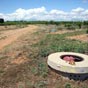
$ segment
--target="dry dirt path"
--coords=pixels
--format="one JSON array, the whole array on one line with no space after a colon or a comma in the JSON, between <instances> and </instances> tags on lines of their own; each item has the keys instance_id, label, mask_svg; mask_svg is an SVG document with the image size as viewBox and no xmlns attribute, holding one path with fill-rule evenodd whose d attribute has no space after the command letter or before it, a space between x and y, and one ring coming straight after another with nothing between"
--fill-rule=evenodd
<instances>
[{"instance_id":1,"label":"dry dirt path","mask_svg":"<svg viewBox=\"0 0 88 88\"><path fill-rule=\"evenodd\" d=\"M2 32L2 36L6 36L6 38L5 39L1 39L0 42L0 50L4 48L6 46L10 44L16 40L18 40L16 39L23 35L29 32L30 32L30 34L34 32L35 32L38 27L39 26L29 25L28 27L19 29L11 30L6 31Z\"/></svg>"}]
</instances>

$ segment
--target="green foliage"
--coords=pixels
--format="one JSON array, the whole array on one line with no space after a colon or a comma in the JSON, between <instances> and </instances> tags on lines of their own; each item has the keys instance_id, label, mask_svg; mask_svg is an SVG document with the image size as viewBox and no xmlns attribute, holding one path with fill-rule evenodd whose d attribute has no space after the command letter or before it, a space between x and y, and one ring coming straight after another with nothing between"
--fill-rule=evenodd
<instances>
[{"instance_id":1,"label":"green foliage","mask_svg":"<svg viewBox=\"0 0 88 88\"><path fill-rule=\"evenodd\" d=\"M71 88L71 84L67 83L65 86L65 88Z\"/></svg>"},{"instance_id":2,"label":"green foliage","mask_svg":"<svg viewBox=\"0 0 88 88\"><path fill-rule=\"evenodd\" d=\"M0 22L1 24L4 23L4 19L2 18L0 18Z\"/></svg>"},{"instance_id":3,"label":"green foliage","mask_svg":"<svg viewBox=\"0 0 88 88\"><path fill-rule=\"evenodd\" d=\"M84 22L78 21L56 21L50 20L52 21L7 21L3 23L0 24L3 25L12 25L23 24L27 25L28 24L42 24L51 25L49 24L54 25L58 25L56 26L60 25L59 26L63 25L65 27L70 30L81 29L83 25L84 28L88 28L88 21L82 21Z\"/></svg>"},{"instance_id":4,"label":"green foliage","mask_svg":"<svg viewBox=\"0 0 88 88\"><path fill-rule=\"evenodd\" d=\"M86 34L88 34L88 28L86 31Z\"/></svg>"},{"instance_id":5,"label":"green foliage","mask_svg":"<svg viewBox=\"0 0 88 88\"><path fill-rule=\"evenodd\" d=\"M6 25L17 25L26 24L26 22L24 21L7 21L3 24Z\"/></svg>"},{"instance_id":6,"label":"green foliage","mask_svg":"<svg viewBox=\"0 0 88 88\"><path fill-rule=\"evenodd\" d=\"M42 62L39 62L38 67L39 75L41 75L43 77L47 77L48 73L48 69L46 63Z\"/></svg>"},{"instance_id":7,"label":"green foliage","mask_svg":"<svg viewBox=\"0 0 88 88\"><path fill-rule=\"evenodd\" d=\"M46 85L47 83L43 81L39 81L34 84L34 88L47 88Z\"/></svg>"},{"instance_id":8,"label":"green foliage","mask_svg":"<svg viewBox=\"0 0 88 88\"><path fill-rule=\"evenodd\" d=\"M4 73L4 70L0 68L0 75Z\"/></svg>"},{"instance_id":9,"label":"green foliage","mask_svg":"<svg viewBox=\"0 0 88 88\"><path fill-rule=\"evenodd\" d=\"M36 66L34 67L35 66L31 67L30 66L31 73L35 75L40 76L44 78L48 76L48 69L47 64L42 60L44 59L38 59L40 60L36 60Z\"/></svg>"},{"instance_id":10,"label":"green foliage","mask_svg":"<svg viewBox=\"0 0 88 88\"><path fill-rule=\"evenodd\" d=\"M88 51L88 43L86 43L76 40L72 39L74 40L66 39L65 37L73 35L76 35L82 33L81 30L80 32L68 33L63 34L51 35L50 34L45 37L45 39L41 40L38 45L39 45L39 54L41 57L45 57L49 55L50 53L57 52L64 52L62 51L71 52L75 52L84 53Z\"/></svg>"},{"instance_id":11,"label":"green foliage","mask_svg":"<svg viewBox=\"0 0 88 88\"><path fill-rule=\"evenodd\" d=\"M75 30L76 29L74 25L69 23L70 24L65 24L66 29L71 30Z\"/></svg>"},{"instance_id":12,"label":"green foliage","mask_svg":"<svg viewBox=\"0 0 88 88\"><path fill-rule=\"evenodd\" d=\"M31 67L30 69L33 74L36 75L38 74L38 68L34 67Z\"/></svg>"}]
</instances>

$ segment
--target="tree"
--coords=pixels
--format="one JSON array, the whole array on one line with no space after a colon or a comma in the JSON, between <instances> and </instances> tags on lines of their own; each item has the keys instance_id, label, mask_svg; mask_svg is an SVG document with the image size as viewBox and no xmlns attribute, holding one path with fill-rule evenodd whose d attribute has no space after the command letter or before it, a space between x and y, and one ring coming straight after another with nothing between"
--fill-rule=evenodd
<instances>
[{"instance_id":1,"label":"tree","mask_svg":"<svg viewBox=\"0 0 88 88\"><path fill-rule=\"evenodd\" d=\"M4 23L4 19L2 18L0 18L0 23Z\"/></svg>"},{"instance_id":2,"label":"tree","mask_svg":"<svg viewBox=\"0 0 88 88\"><path fill-rule=\"evenodd\" d=\"M88 28L86 31L86 34L88 34Z\"/></svg>"}]
</instances>

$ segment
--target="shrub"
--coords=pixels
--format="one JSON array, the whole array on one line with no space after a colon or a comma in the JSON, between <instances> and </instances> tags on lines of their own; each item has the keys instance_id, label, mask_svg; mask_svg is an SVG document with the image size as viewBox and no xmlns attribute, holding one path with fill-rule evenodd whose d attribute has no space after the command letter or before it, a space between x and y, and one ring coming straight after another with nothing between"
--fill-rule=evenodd
<instances>
[{"instance_id":1,"label":"shrub","mask_svg":"<svg viewBox=\"0 0 88 88\"><path fill-rule=\"evenodd\" d=\"M65 88L71 88L71 85L67 83L65 86Z\"/></svg>"},{"instance_id":2,"label":"shrub","mask_svg":"<svg viewBox=\"0 0 88 88\"><path fill-rule=\"evenodd\" d=\"M74 25L70 24L65 24L66 29L71 30L75 30L76 29Z\"/></svg>"},{"instance_id":3,"label":"shrub","mask_svg":"<svg viewBox=\"0 0 88 88\"><path fill-rule=\"evenodd\" d=\"M86 31L86 34L88 34L88 28Z\"/></svg>"},{"instance_id":4,"label":"shrub","mask_svg":"<svg viewBox=\"0 0 88 88\"><path fill-rule=\"evenodd\" d=\"M36 60L36 66L34 67L35 66L31 67L30 66L31 73L37 76L40 76L44 78L48 76L48 67L46 63L45 63L43 59L40 59Z\"/></svg>"},{"instance_id":5,"label":"shrub","mask_svg":"<svg viewBox=\"0 0 88 88\"><path fill-rule=\"evenodd\" d=\"M48 35L44 38L46 39L41 40L38 45L39 45L39 52L38 52L41 57L47 57L50 53L57 52L64 52L62 51L69 52L73 52L84 53L88 51L88 43L86 43L76 40L70 40L65 38L66 36L66 34L61 34L63 35ZM72 34L72 35L76 35L74 34L76 33ZM68 33L67 35L69 35ZM77 33L76 34L77 36Z\"/></svg>"},{"instance_id":6,"label":"shrub","mask_svg":"<svg viewBox=\"0 0 88 88\"><path fill-rule=\"evenodd\" d=\"M0 23L4 23L4 19L2 18L0 18Z\"/></svg>"},{"instance_id":7,"label":"shrub","mask_svg":"<svg viewBox=\"0 0 88 88\"><path fill-rule=\"evenodd\" d=\"M47 77L48 73L48 68L46 64L47 63L41 62L39 62L38 65L38 74L43 77Z\"/></svg>"},{"instance_id":8,"label":"shrub","mask_svg":"<svg viewBox=\"0 0 88 88\"><path fill-rule=\"evenodd\" d=\"M35 83L33 88L47 88L46 85L47 84L43 81L39 81Z\"/></svg>"}]
</instances>

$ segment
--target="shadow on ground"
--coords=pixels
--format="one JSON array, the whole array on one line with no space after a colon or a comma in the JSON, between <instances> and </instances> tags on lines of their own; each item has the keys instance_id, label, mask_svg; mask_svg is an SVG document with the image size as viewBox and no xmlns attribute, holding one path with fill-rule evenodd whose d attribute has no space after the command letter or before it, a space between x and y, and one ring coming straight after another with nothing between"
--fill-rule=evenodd
<instances>
[{"instance_id":1,"label":"shadow on ground","mask_svg":"<svg viewBox=\"0 0 88 88\"><path fill-rule=\"evenodd\" d=\"M71 80L72 79L76 81L84 81L88 79L88 73L83 74L79 74L67 73L59 71L58 71L54 69L49 66L48 66L50 69L58 74Z\"/></svg>"}]
</instances>

